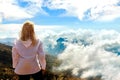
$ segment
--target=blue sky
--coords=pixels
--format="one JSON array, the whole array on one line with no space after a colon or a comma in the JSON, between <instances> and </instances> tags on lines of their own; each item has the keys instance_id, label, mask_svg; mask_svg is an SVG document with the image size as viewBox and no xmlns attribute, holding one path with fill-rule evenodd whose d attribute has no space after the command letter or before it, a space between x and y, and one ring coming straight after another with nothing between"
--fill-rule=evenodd
<instances>
[{"instance_id":1,"label":"blue sky","mask_svg":"<svg viewBox=\"0 0 120 80\"><path fill-rule=\"evenodd\" d=\"M33 21L36 25L53 26L54 25L63 26L67 28L73 28L78 29L76 28L94 29L112 29L120 31L120 0L0 0L0 24L4 25L5 24L22 24L25 20L29 20Z\"/></svg>"}]
</instances>

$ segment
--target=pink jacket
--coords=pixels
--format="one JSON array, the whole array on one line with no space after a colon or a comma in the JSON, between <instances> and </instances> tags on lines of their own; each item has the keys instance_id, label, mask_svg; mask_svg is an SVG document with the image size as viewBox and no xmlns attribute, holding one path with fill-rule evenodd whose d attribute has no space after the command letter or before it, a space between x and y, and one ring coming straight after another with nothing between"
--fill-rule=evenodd
<instances>
[{"instance_id":1,"label":"pink jacket","mask_svg":"<svg viewBox=\"0 0 120 80\"><path fill-rule=\"evenodd\" d=\"M15 73L17 74L24 75L29 74L33 74L41 70L42 69L44 69L45 71L46 66L45 53L44 53L41 41L38 40L38 41L37 45L33 46L29 46L31 45L31 41L30 40L25 42L26 41L17 40L14 45L12 49L12 54L13 68L15 68Z\"/></svg>"}]
</instances>

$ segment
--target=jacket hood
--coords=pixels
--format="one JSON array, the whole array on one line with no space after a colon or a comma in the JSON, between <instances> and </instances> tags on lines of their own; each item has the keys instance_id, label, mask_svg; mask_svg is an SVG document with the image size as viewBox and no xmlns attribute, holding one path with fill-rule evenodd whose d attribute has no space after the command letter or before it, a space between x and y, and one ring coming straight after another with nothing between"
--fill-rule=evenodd
<instances>
[{"instance_id":1,"label":"jacket hood","mask_svg":"<svg viewBox=\"0 0 120 80\"><path fill-rule=\"evenodd\" d=\"M30 39L26 41L22 41L22 44L27 48L31 46L32 42Z\"/></svg>"}]
</instances>

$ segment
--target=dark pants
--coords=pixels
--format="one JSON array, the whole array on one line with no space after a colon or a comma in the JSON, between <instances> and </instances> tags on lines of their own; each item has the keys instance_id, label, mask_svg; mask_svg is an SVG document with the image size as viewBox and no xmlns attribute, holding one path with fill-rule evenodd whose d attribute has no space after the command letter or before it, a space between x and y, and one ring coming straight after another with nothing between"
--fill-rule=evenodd
<instances>
[{"instance_id":1,"label":"dark pants","mask_svg":"<svg viewBox=\"0 0 120 80\"><path fill-rule=\"evenodd\" d=\"M43 78L42 71L40 71L34 74L26 75L17 75L19 76L19 80L30 80L30 76L31 77L35 80L43 80Z\"/></svg>"}]
</instances>

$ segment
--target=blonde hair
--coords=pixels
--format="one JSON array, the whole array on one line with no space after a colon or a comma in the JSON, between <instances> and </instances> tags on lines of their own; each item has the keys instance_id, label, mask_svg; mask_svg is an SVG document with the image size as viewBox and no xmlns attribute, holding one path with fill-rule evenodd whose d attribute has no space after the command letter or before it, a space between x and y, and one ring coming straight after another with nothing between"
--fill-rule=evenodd
<instances>
[{"instance_id":1,"label":"blonde hair","mask_svg":"<svg viewBox=\"0 0 120 80\"><path fill-rule=\"evenodd\" d=\"M32 45L34 46L36 43L37 42L34 29L34 24L32 22L28 21L27 21L23 24L22 29L20 35L20 39L23 41L27 41L28 39L32 40Z\"/></svg>"}]
</instances>

